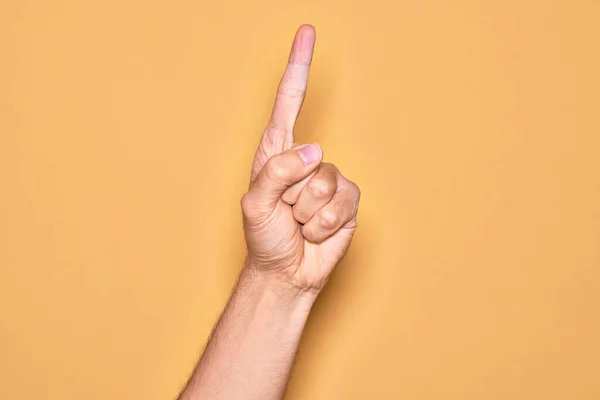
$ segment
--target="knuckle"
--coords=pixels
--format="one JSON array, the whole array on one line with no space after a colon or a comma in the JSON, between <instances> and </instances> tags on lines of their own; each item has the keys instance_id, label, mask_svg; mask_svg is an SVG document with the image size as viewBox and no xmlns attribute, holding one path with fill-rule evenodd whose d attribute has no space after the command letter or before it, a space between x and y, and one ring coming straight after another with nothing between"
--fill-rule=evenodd
<instances>
[{"instance_id":1,"label":"knuckle","mask_svg":"<svg viewBox=\"0 0 600 400\"><path fill-rule=\"evenodd\" d=\"M308 182L307 186L307 190L308 190L310 194L316 197L325 197L332 194L335 190L335 186L333 182L325 179L313 179Z\"/></svg>"},{"instance_id":2,"label":"knuckle","mask_svg":"<svg viewBox=\"0 0 600 400\"><path fill-rule=\"evenodd\" d=\"M278 181L285 180L288 175L288 172L286 167L282 161L280 157L272 157L267 163L268 167L267 172L272 180Z\"/></svg>"},{"instance_id":3,"label":"knuckle","mask_svg":"<svg viewBox=\"0 0 600 400\"><path fill-rule=\"evenodd\" d=\"M339 213L346 214L351 212L354 207L355 203L355 202L352 198L346 197L348 198L341 199L337 202L334 204L335 210Z\"/></svg>"},{"instance_id":4,"label":"knuckle","mask_svg":"<svg viewBox=\"0 0 600 400\"><path fill-rule=\"evenodd\" d=\"M361 191L359 187L354 183L352 183L354 189L356 194L357 202L360 200L361 196Z\"/></svg>"},{"instance_id":5,"label":"knuckle","mask_svg":"<svg viewBox=\"0 0 600 400\"><path fill-rule=\"evenodd\" d=\"M245 193L241 198L240 202L242 211L245 215L249 214L252 209L252 201L250 197L249 193Z\"/></svg>"},{"instance_id":6,"label":"knuckle","mask_svg":"<svg viewBox=\"0 0 600 400\"><path fill-rule=\"evenodd\" d=\"M287 135L293 133L293 126L292 128L277 122L270 121L268 124L266 131L265 129L266 138L273 141L282 135Z\"/></svg>"},{"instance_id":7,"label":"knuckle","mask_svg":"<svg viewBox=\"0 0 600 400\"><path fill-rule=\"evenodd\" d=\"M322 165L325 169L326 168L330 169L332 173L338 173L339 171L335 164L331 163L322 163Z\"/></svg>"},{"instance_id":8,"label":"knuckle","mask_svg":"<svg viewBox=\"0 0 600 400\"><path fill-rule=\"evenodd\" d=\"M319 220L319 225L324 229L329 230L337 228L339 224L340 219L338 214L331 210L325 210L321 212Z\"/></svg>"},{"instance_id":9,"label":"knuckle","mask_svg":"<svg viewBox=\"0 0 600 400\"><path fill-rule=\"evenodd\" d=\"M350 193L354 194L353 195L352 197L356 199L357 201L360 199L361 195L361 191L358 185L355 183L351 181L348 181L348 182Z\"/></svg>"},{"instance_id":10,"label":"knuckle","mask_svg":"<svg viewBox=\"0 0 600 400\"><path fill-rule=\"evenodd\" d=\"M258 226L264 222L269 217L270 213L263 208L258 200L255 192L250 191L243 195L240 201L241 205L243 218L245 226Z\"/></svg>"}]
</instances>

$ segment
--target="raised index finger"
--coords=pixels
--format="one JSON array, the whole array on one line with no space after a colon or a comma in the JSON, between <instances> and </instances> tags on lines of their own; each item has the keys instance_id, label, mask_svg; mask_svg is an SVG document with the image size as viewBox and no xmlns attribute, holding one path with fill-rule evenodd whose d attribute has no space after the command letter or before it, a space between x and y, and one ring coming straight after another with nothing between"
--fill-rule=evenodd
<instances>
[{"instance_id":1,"label":"raised index finger","mask_svg":"<svg viewBox=\"0 0 600 400\"><path fill-rule=\"evenodd\" d=\"M302 25L297 31L292 46L287 66L279 85L273 111L271 117L269 128L273 129L280 134L290 136L286 142L293 143L293 129L304 99L316 35L314 27L310 25Z\"/></svg>"}]
</instances>

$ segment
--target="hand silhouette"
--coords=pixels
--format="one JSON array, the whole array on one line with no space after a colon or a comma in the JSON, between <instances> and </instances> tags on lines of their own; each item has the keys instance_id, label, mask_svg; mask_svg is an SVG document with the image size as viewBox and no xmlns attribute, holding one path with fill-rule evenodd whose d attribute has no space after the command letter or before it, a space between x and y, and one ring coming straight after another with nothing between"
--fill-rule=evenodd
<instances>
[{"instance_id":1,"label":"hand silhouette","mask_svg":"<svg viewBox=\"0 0 600 400\"><path fill-rule=\"evenodd\" d=\"M322 162L322 150L318 144L297 145L294 139L294 126L304 99L315 40L315 29L309 25L303 25L298 29L293 42L288 64L279 86L272 116L259 144L253 163L249 190L242 198L245 235L248 251L248 265L257 272L269 274L284 282L301 289L319 291L323 288L332 270L348 249L357 225L356 218L360 195L357 185L343 177L337 168L332 164Z\"/></svg>"}]
</instances>

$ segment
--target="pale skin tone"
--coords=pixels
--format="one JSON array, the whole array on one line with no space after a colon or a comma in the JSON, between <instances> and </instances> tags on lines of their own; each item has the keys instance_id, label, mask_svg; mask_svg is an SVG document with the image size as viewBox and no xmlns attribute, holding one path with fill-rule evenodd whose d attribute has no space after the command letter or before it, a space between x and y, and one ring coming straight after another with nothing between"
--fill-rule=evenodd
<instances>
[{"instance_id":1,"label":"pale skin tone","mask_svg":"<svg viewBox=\"0 0 600 400\"><path fill-rule=\"evenodd\" d=\"M315 40L315 29L309 25L303 25L297 31L284 75L280 83L271 119L263 134L253 162L249 189L241 200L248 255L237 284L193 374L180 396L179 400L222 399L252 399L271 400L283 398L293 362L304 327L312 306L336 265L347 252L357 225L356 218L360 195L357 185L345 178L334 165L322 161L322 149L315 143L302 145L295 142L294 127L304 99Z\"/></svg>"}]
</instances>

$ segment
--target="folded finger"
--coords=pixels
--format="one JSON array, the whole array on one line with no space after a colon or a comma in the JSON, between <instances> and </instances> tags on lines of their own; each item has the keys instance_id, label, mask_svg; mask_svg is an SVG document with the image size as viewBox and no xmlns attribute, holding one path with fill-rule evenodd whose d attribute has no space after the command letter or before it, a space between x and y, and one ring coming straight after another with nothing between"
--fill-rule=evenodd
<instances>
[{"instance_id":1,"label":"folded finger","mask_svg":"<svg viewBox=\"0 0 600 400\"><path fill-rule=\"evenodd\" d=\"M333 164L327 163L321 163L315 175L308 180L302 189L293 207L293 214L295 219L300 223L304 224L310 220L317 212L331 200L338 189L338 179L339 173L337 169Z\"/></svg>"},{"instance_id":2,"label":"folded finger","mask_svg":"<svg viewBox=\"0 0 600 400\"><path fill-rule=\"evenodd\" d=\"M315 243L320 243L334 234L343 227L354 222L358 208L360 193L357 186L351 182L347 182L341 190L335 193L330 202L323 207L303 226L302 231L304 237L309 241Z\"/></svg>"}]
</instances>

